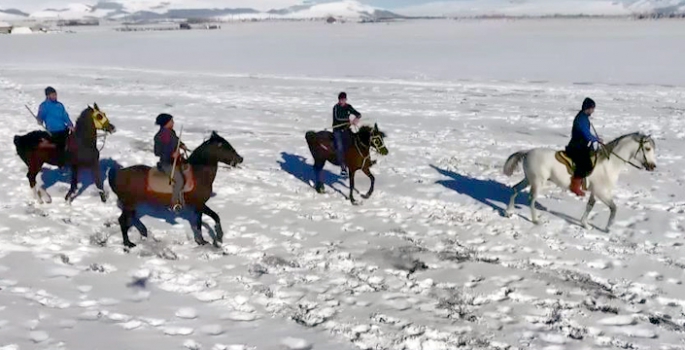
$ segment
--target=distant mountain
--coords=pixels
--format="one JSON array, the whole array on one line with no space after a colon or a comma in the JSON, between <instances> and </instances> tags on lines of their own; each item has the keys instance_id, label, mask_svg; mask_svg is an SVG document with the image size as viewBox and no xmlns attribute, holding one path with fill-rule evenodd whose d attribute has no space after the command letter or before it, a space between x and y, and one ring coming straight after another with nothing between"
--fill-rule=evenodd
<instances>
[{"instance_id":1,"label":"distant mountain","mask_svg":"<svg viewBox=\"0 0 685 350\"><path fill-rule=\"evenodd\" d=\"M25 19L30 15L19 10L14 9L10 9L4 10L0 9L0 20L9 20L9 21Z\"/></svg>"},{"instance_id":2,"label":"distant mountain","mask_svg":"<svg viewBox=\"0 0 685 350\"><path fill-rule=\"evenodd\" d=\"M17 10L0 10L0 16L17 16L43 20L54 19L68 20L83 19L103 19L140 21L168 19L213 18L226 20L241 19L323 19L330 17L341 19L369 20L399 18L402 16L389 11L362 4L355 0L343 0L338 2L320 3L306 3L285 8L266 11L261 11L251 8L237 8L203 7L227 2L225 1L197 0L108 0L98 2L92 5L84 3L71 3L61 8L49 8L27 14ZM196 4L203 6L198 8Z\"/></svg>"},{"instance_id":3,"label":"distant mountain","mask_svg":"<svg viewBox=\"0 0 685 350\"><path fill-rule=\"evenodd\" d=\"M403 15L414 16L436 16L459 17L482 16L509 16L513 17L528 16L577 16L581 15L600 16L626 16L636 14L652 14L681 13L685 12L685 0L625 0L621 1L611 0L462 0L458 1L439 1L398 9L397 12Z\"/></svg>"},{"instance_id":4,"label":"distant mountain","mask_svg":"<svg viewBox=\"0 0 685 350\"><path fill-rule=\"evenodd\" d=\"M298 5L283 9L267 11L267 13L275 18L281 17L291 19L296 19L329 18L327 17L354 19L383 19L400 18L401 16L392 12L363 4L358 1L350 0L343 1L317 4L318 3Z\"/></svg>"}]
</instances>

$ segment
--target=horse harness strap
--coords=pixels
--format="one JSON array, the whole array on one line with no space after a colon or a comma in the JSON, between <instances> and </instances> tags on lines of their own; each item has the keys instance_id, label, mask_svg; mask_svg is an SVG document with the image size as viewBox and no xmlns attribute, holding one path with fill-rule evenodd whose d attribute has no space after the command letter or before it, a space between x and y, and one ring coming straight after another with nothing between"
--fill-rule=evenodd
<instances>
[{"instance_id":1,"label":"horse harness strap","mask_svg":"<svg viewBox=\"0 0 685 350\"><path fill-rule=\"evenodd\" d=\"M644 170L644 168L634 164L630 161L624 159L613 151L614 150L609 151L607 146L604 144L600 142L600 143L606 154L608 160L609 158L610 160L610 155L612 154L625 163L629 164L630 165L639 170ZM645 140L646 139L642 138L640 140L640 144L638 150L638 152L643 149L645 141ZM590 123L590 125L596 136L597 135L598 135L597 131L592 123ZM645 163L647 162L646 157L646 156L643 151L643 155L645 159Z\"/></svg>"},{"instance_id":2,"label":"horse harness strap","mask_svg":"<svg viewBox=\"0 0 685 350\"><path fill-rule=\"evenodd\" d=\"M364 157L363 159L362 166L361 168L364 169L366 163L370 158L370 153L369 151L365 157L363 153L362 154L362 150L358 147L361 142L362 147L368 149L370 152L370 145L366 145L357 137L355 137L355 147L360 156Z\"/></svg>"}]
</instances>

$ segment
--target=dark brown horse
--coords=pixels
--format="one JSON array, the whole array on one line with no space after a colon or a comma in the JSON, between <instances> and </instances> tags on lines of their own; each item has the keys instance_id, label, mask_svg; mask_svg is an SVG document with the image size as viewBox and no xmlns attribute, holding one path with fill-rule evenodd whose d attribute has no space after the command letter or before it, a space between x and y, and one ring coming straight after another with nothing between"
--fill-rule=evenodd
<instances>
[{"instance_id":1,"label":"dark brown horse","mask_svg":"<svg viewBox=\"0 0 685 350\"><path fill-rule=\"evenodd\" d=\"M219 216L205 204L213 193L213 185L218 169L219 162L229 165L234 167L243 162L243 158L235 150L230 143L213 131L210 138L193 151L187 161L187 165L184 171L185 183L183 193L187 207L192 209L196 215L196 221L192 223L196 230L195 241L200 245L208 244L201 236L202 220L202 213L209 216L216 222L214 246L222 242L223 234ZM118 220L121 227L124 245L129 248L137 246L129 240L128 231L131 226L135 226L143 237L147 237L147 229L136 215L136 210L139 204L148 204L169 207L171 203L172 187L169 182L169 177L155 168L143 165L137 165L120 169L114 168L110 170L109 177L110 186L117 195L121 205L122 213Z\"/></svg>"},{"instance_id":2,"label":"dark brown horse","mask_svg":"<svg viewBox=\"0 0 685 350\"><path fill-rule=\"evenodd\" d=\"M367 126L362 126L357 133L352 133L348 131L348 136L349 142L346 146L345 157L346 164L349 170L349 181L350 193L349 198L352 204L356 204L353 194L354 190L354 180L356 171L361 170L368 176L371 181L370 190L361 197L366 199L370 197L374 190L375 178L369 168L376 163L370 159L370 149L373 148L382 155L387 155L389 152L384 143L385 134L379 130L377 124L373 127ZM316 175L316 183L315 188L317 192L324 193L323 170L326 160L332 164L339 166L335 152L333 137L333 133L329 131L319 131L321 132L308 131L305 136L307 142L311 153L314 159L314 168Z\"/></svg>"},{"instance_id":3,"label":"dark brown horse","mask_svg":"<svg viewBox=\"0 0 685 350\"><path fill-rule=\"evenodd\" d=\"M69 202L73 201L77 186L79 170L83 168L91 169L95 183L100 193L101 201L106 202L107 196L103 188L99 160L100 153L97 147L97 130L102 130L108 133L112 133L116 130L114 125L110 123L105 113L100 110L97 104L92 107L88 106L80 115L76 121L74 132L68 136L66 146L65 165L71 166L71 187L65 198ZM57 149L53 143L49 142L50 134L45 131L34 131L24 135L15 135L14 142L18 155L28 167L27 179L37 201L51 203L52 199L44 188L36 188L36 175L42 170L43 164L59 165L59 158L64 151Z\"/></svg>"}]
</instances>

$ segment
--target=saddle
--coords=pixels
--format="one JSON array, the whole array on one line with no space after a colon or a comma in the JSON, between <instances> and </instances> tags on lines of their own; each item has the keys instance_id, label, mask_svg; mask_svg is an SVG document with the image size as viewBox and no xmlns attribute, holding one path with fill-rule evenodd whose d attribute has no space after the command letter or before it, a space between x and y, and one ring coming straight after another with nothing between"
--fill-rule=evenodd
<instances>
[{"instance_id":1,"label":"saddle","mask_svg":"<svg viewBox=\"0 0 685 350\"><path fill-rule=\"evenodd\" d=\"M555 159L566 167L567 171L570 176L573 176L575 169L575 164L571 158L569 157L565 151L558 151L555 155ZM597 160L597 155L593 154L591 157L592 166L595 167ZM582 185L583 190L587 190L587 178L584 178Z\"/></svg>"},{"instance_id":2,"label":"saddle","mask_svg":"<svg viewBox=\"0 0 685 350\"><path fill-rule=\"evenodd\" d=\"M168 194L173 194L173 185L170 183L168 175L156 167L150 169L146 178L146 190L150 192ZM182 165L185 182L182 192L187 193L193 191L196 185L196 182L190 165Z\"/></svg>"}]
</instances>

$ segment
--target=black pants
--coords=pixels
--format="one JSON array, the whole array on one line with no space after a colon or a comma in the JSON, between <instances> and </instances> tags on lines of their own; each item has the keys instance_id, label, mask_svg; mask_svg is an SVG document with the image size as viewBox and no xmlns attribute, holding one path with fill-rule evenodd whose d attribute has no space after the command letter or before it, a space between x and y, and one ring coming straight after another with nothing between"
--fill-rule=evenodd
<instances>
[{"instance_id":1,"label":"black pants","mask_svg":"<svg viewBox=\"0 0 685 350\"><path fill-rule=\"evenodd\" d=\"M568 156L572 159L575 164L575 168L574 177L579 178L584 178L590 175L593 170L593 166L591 158L592 154L590 148L571 148L567 147L566 152Z\"/></svg>"},{"instance_id":2,"label":"black pants","mask_svg":"<svg viewBox=\"0 0 685 350\"><path fill-rule=\"evenodd\" d=\"M51 140L56 146L59 151L62 152L65 150L66 144L67 139L69 135L69 130L64 130L66 131L57 132L53 132L51 135Z\"/></svg>"}]
</instances>

